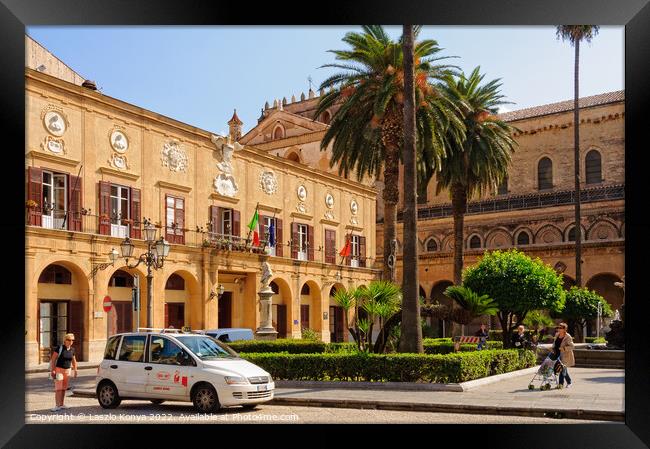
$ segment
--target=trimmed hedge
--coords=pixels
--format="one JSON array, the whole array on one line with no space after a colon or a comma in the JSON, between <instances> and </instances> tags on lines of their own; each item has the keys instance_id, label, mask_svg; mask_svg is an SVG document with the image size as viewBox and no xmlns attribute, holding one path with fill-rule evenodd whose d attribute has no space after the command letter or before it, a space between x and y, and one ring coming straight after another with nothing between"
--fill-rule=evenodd
<instances>
[{"instance_id":1,"label":"trimmed hedge","mask_svg":"<svg viewBox=\"0 0 650 449\"><path fill-rule=\"evenodd\" d=\"M266 370L277 380L311 380L320 381L324 380L392 382L454 383L467 381L521 369L532 366L536 363L535 356L532 351L506 350L486 350L442 355L416 354L378 354L356 353L352 354L338 353L310 354L262 353L245 353L242 357Z\"/></svg>"},{"instance_id":2,"label":"trimmed hedge","mask_svg":"<svg viewBox=\"0 0 650 449\"><path fill-rule=\"evenodd\" d=\"M591 343L589 344L596 343L607 343L605 337L585 337L585 343Z\"/></svg>"},{"instance_id":3,"label":"trimmed hedge","mask_svg":"<svg viewBox=\"0 0 650 449\"><path fill-rule=\"evenodd\" d=\"M423 344L425 354L448 354L454 352L454 344L452 341L446 342L439 342L431 343L425 341ZM503 349L503 341L486 341L485 349ZM465 343L460 345L460 351L463 352L476 351L478 347L478 344L471 344Z\"/></svg>"},{"instance_id":4,"label":"trimmed hedge","mask_svg":"<svg viewBox=\"0 0 650 449\"><path fill-rule=\"evenodd\" d=\"M323 353L346 352L353 352L357 346L353 343L325 343L321 341L316 341L296 339L278 339L269 341L261 340L255 340L239 341L228 343L228 346L239 353L274 353L285 352L293 354L314 353L319 354Z\"/></svg>"}]
</instances>

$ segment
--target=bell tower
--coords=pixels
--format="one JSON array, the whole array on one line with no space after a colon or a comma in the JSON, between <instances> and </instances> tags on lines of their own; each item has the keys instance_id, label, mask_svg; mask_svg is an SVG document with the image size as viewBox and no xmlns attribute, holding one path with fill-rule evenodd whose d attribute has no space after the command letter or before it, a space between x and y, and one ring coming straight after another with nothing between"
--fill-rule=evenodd
<instances>
[{"instance_id":1,"label":"bell tower","mask_svg":"<svg viewBox=\"0 0 650 449\"><path fill-rule=\"evenodd\" d=\"M238 117L236 113L236 109L235 109L232 117L228 123L229 127L229 135L232 142L236 142L241 138L242 134L241 130L243 123Z\"/></svg>"}]
</instances>

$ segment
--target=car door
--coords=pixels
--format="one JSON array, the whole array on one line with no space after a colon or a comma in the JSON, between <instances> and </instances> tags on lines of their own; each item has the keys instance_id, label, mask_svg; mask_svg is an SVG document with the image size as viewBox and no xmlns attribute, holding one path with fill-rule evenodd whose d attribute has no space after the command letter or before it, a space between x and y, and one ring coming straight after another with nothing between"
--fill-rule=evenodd
<instances>
[{"instance_id":1,"label":"car door","mask_svg":"<svg viewBox=\"0 0 650 449\"><path fill-rule=\"evenodd\" d=\"M188 387L189 371L188 367L180 364L185 351L177 343L166 337L158 335L152 335L149 346L148 362L145 368L149 374L146 389L149 397L176 399L184 399L188 397L189 393Z\"/></svg>"},{"instance_id":2,"label":"car door","mask_svg":"<svg viewBox=\"0 0 650 449\"><path fill-rule=\"evenodd\" d=\"M147 335L125 335L122 339L117 360L112 361L109 365L111 372L111 378L115 384L121 397L141 397L145 396L145 389L148 373L145 369L144 359Z\"/></svg>"}]
</instances>

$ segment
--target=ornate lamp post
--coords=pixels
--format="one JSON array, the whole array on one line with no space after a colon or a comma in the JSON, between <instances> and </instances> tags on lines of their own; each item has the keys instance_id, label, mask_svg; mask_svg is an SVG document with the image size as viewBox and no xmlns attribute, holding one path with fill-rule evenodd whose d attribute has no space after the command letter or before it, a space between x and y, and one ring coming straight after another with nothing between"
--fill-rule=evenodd
<instances>
[{"instance_id":1,"label":"ornate lamp post","mask_svg":"<svg viewBox=\"0 0 650 449\"><path fill-rule=\"evenodd\" d=\"M103 270L109 267L110 266L114 266L115 261L119 258L119 254L113 247L110 253L109 251L108 257L109 255L110 262L98 264L94 265L89 277L90 278L94 278L94 277L99 270Z\"/></svg>"},{"instance_id":2,"label":"ornate lamp post","mask_svg":"<svg viewBox=\"0 0 650 449\"><path fill-rule=\"evenodd\" d=\"M147 244L147 251L138 257L138 261L133 265L129 265L128 260L133 255L134 245L128 237L120 244L122 255L125 259L127 268L135 268L143 262L147 267L147 318L146 325L149 329L152 325L152 288L153 278L152 269L161 269L164 263L164 259L168 256L170 249L170 245L162 236L156 240L156 227L148 221L145 221L144 232L145 240Z\"/></svg>"}]
</instances>

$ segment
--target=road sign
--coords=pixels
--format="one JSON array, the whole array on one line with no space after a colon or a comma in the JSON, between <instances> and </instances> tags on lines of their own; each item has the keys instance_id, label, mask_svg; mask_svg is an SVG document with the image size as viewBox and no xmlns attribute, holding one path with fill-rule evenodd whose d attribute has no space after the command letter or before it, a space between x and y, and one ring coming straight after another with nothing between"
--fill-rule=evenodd
<instances>
[{"instance_id":1,"label":"road sign","mask_svg":"<svg viewBox=\"0 0 650 449\"><path fill-rule=\"evenodd\" d=\"M110 297L108 295L104 297L103 304L103 308L106 313L108 313L112 308L112 301Z\"/></svg>"}]
</instances>

